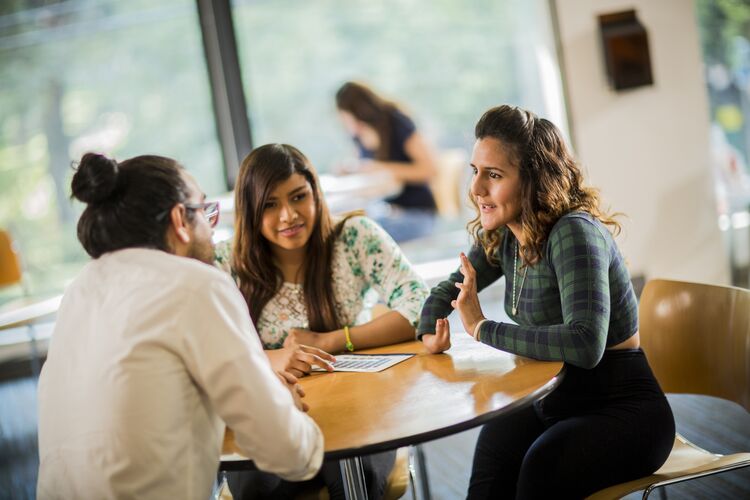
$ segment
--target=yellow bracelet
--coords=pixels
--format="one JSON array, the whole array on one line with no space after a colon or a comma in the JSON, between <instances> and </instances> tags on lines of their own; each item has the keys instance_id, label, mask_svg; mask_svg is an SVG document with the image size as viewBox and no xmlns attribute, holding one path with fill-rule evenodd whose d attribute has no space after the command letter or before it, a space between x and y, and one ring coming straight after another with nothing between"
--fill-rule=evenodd
<instances>
[{"instance_id":1,"label":"yellow bracelet","mask_svg":"<svg viewBox=\"0 0 750 500\"><path fill-rule=\"evenodd\" d=\"M348 351L353 352L355 348L352 342L351 341L349 327L348 325L344 325L344 330L346 342L345 346Z\"/></svg>"}]
</instances>

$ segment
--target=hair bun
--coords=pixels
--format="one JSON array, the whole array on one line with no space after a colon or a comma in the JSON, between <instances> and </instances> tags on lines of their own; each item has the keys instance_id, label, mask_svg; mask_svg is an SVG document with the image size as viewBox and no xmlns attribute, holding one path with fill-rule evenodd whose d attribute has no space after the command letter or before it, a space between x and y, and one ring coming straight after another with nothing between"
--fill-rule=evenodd
<instances>
[{"instance_id":1,"label":"hair bun","mask_svg":"<svg viewBox=\"0 0 750 500\"><path fill-rule=\"evenodd\" d=\"M108 158L104 155L93 153L87 153L82 157L71 183L72 192L72 196L81 201L88 204L92 204L100 202L108 198L114 190L117 182L118 166L116 161Z\"/></svg>"}]
</instances>

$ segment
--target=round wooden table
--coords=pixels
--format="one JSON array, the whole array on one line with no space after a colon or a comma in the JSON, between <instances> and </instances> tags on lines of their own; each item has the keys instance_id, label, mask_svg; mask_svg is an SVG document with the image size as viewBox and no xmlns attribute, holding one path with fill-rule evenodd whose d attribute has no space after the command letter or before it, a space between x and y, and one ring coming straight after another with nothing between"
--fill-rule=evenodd
<instances>
[{"instance_id":1,"label":"round wooden table","mask_svg":"<svg viewBox=\"0 0 750 500\"><path fill-rule=\"evenodd\" d=\"M464 332L456 333L451 336L452 348L442 354L430 355L418 341L365 350L360 353L416 353L412 357L378 373L353 373L349 372L315 373L300 382L306 393L305 401L310 405L309 413L324 433L326 458L341 460L345 483L362 480L361 486L347 484L352 498L362 498L364 481L358 472L361 468L360 456L432 440L463 431L482 424L493 418L531 404L551 392L560 383L563 363L559 362L541 362L513 355L477 342ZM235 446L232 433L228 431L225 437L222 470L234 470L253 467L251 461L241 455Z\"/></svg>"}]
</instances>

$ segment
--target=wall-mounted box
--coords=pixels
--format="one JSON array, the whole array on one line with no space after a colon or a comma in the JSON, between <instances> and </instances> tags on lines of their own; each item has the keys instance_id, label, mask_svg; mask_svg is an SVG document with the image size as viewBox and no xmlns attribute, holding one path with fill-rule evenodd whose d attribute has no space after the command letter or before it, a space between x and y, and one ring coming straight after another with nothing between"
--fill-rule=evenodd
<instances>
[{"instance_id":1,"label":"wall-mounted box","mask_svg":"<svg viewBox=\"0 0 750 500\"><path fill-rule=\"evenodd\" d=\"M610 85L616 90L621 90L653 84L653 80L647 32L645 28L638 20L634 10L626 11L598 16L601 37L606 69Z\"/></svg>"}]
</instances>

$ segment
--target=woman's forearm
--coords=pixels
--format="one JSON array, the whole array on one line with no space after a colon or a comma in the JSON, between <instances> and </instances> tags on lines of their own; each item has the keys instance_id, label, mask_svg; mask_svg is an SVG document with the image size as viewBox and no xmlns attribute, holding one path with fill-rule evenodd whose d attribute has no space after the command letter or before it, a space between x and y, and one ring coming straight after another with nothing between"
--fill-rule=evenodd
<instances>
[{"instance_id":1,"label":"woman's forearm","mask_svg":"<svg viewBox=\"0 0 750 500\"><path fill-rule=\"evenodd\" d=\"M420 133L415 132L404 142L404 147L407 157L411 161L405 162L381 161L374 161L373 164L389 170L395 176L398 181L412 183L425 183L430 181L437 175L438 167L438 157L431 146Z\"/></svg>"},{"instance_id":2,"label":"woman's forearm","mask_svg":"<svg viewBox=\"0 0 750 500\"><path fill-rule=\"evenodd\" d=\"M406 318L396 311L390 311L365 324L349 327L350 339L355 349L357 350L399 343L415 339L415 329ZM325 350L332 353L346 351L346 337L343 329L327 333Z\"/></svg>"}]
</instances>

